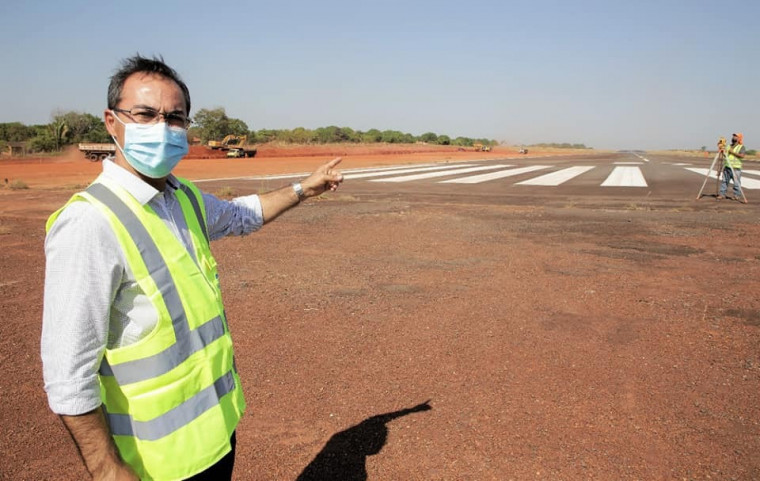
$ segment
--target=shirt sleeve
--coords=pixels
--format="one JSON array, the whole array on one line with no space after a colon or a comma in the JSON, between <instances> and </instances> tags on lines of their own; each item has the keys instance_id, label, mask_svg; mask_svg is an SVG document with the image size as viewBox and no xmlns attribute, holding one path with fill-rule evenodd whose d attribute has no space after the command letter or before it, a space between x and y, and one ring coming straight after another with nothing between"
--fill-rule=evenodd
<instances>
[{"instance_id":1,"label":"shirt sleeve","mask_svg":"<svg viewBox=\"0 0 760 481\"><path fill-rule=\"evenodd\" d=\"M209 239L213 240L232 235L243 235L259 230L263 225L263 213L261 203L258 195L252 195L235 198L231 201L222 200L210 194L203 193L207 219Z\"/></svg>"},{"instance_id":2,"label":"shirt sleeve","mask_svg":"<svg viewBox=\"0 0 760 481\"><path fill-rule=\"evenodd\" d=\"M123 277L122 256L115 236L106 219L88 202L73 202L62 211L46 237L45 244L46 261L41 349L44 382L50 408L55 413L65 415L77 415L86 413L100 406L101 402L97 371L107 344L110 306Z\"/></svg>"}]
</instances>

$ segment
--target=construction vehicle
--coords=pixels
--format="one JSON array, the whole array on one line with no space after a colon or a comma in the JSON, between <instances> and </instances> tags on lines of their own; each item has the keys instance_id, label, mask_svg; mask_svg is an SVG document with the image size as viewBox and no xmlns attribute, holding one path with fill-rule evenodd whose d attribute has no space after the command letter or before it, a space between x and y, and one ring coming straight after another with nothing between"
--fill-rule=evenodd
<instances>
[{"instance_id":1,"label":"construction vehicle","mask_svg":"<svg viewBox=\"0 0 760 481\"><path fill-rule=\"evenodd\" d=\"M227 151L227 157L232 158L237 158L254 157L257 151L255 147L247 144L247 136L228 135L220 141L208 141L207 146L214 150L220 150Z\"/></svg>"},{"instance_id":2,"label":"construction vehicle","mask_svg":"<svg viewBox=\"0 0 760 481\"><path fill-rule=\"evenodd\" d=\"M473 146L475 149L475 151L490 152L491 150L491 146L489 145L485 145L481 143L474 143Z\"/></svg>"},{"instance_id":3,"label":"construction vehicle","mask_svg":"<svg viewBox=\"0 0 760 481\"><path fill-rule=\"evenodd\" d=\"M78 149L83 152L86 158L94 162L101 161L110 156L114 155L116 151L116 146L112 143L78 143Z\"/></svg>"},{"instance_id":4,"label":"construction vehicle","mask_svg":"<svg viewBox=\"0 0 760 481\"><path fill-rule=\"evenodd\" d=\"M226 135L221 141L211 140L207 143L208 147L214 150L228 150L229 148L236 147L245 143L247 136Z\"/></svg>"},{"instance_id":5,"label":"construction vehicle","mask_svg":"<svg viewBox=\"0 0 760 481\"><path fill-rule=\"evenodd\" d=\"M228 151L226 155L229 158L243 158L247 157L251 158L255 156L258 150L252 146L245 145L237 148L233 148Z\"/></svg>"}]
</instances>

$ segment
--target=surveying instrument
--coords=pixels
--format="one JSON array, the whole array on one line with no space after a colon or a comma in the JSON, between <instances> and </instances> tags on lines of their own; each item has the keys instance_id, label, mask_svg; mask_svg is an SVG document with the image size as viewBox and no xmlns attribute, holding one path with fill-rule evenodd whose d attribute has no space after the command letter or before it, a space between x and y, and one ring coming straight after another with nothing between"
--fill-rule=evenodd
<instances>
[{"instance_id":1,"label":"surveying instrument","mask_svg":"<svg viewBox=\"0 0 760 481\"><path fill-rule=\"evenodd\" d=\"M726 158L725 150L726 148L726 140L724 137L720 137L717 146L718 146L718 150L708 170L704 181L696 199L698 200L703 196L703 192L708 180L709 179L714 167L716 172L716 188L715 197L718 198L721 179L721 176L724 170L723 168L724 162L731 172L734 184L736 184L736 173L730 162L725 162ZM747 200L742 188L739 185L739 191L741 194L743 202L747 204Z\"/></svg>"}]
</instances>

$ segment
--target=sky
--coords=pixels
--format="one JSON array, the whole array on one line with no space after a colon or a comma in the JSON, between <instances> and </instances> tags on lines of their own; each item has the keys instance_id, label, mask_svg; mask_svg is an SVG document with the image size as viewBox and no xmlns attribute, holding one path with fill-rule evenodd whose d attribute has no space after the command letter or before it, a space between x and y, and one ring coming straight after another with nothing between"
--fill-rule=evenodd
<instances>
[{"instance_id":1,"label":"sky","mask_svg":"<svg viewBox=\"0 0 760 481\"><path fill-rule=\"evenodd\" d=\"M725 2L717 0L576 0L360 1L179 1L1 0L0 13L0 122L48 123L56 112L73 110L102 116L109 79L123 58L139 53L145 56L161 55L181 76L190 89L193 109L224 107L229 116L243 120L251 130L309 128L337 125L363 131L372 129L493 139L515 145L541 143L579 143L599 149L713 149L719 137L743 131L747 148L760 148L760 2L756 0Z\"/></svg>"}]
</instances>

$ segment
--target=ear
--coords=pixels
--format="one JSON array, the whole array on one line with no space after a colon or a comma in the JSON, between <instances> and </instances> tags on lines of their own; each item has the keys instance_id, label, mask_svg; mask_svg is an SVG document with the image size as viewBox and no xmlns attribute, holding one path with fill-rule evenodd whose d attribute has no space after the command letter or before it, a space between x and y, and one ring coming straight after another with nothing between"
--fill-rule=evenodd
<instances>
[{"instance_id":1,"label":"ear","mask_svg":"<svg viewBox=\"0 0 760 481\"><path fill-rule=\"evenodd\" d=\"M110 109L106 109L104 112L104 121L106 129L109 134L114 137L118 137L115 124L118 122L114 117L114 113Z\"/></svg>"}]
</instances>

